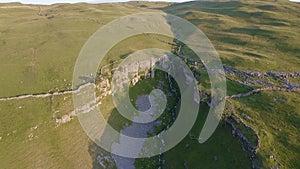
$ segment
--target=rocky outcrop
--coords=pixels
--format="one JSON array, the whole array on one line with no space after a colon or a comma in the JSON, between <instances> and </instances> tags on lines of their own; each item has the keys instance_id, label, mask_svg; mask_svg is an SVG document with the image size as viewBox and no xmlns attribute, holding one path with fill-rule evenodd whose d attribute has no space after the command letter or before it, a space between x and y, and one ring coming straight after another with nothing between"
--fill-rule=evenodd
<instances>
[{"instance_id":1,"label":"rocky outcrop","mask_svg":"<svg viewBox=\"0 0 300 169\"><path fill-rule=\"evenodd\" d=\"M56 118L54 119L57 124L57 125L61 125L59 124L70 122L73 118L73 117L77 116L76 115L75 111L73 111L68 114L64 115L60 118Z\"/></svg>"},{"instance_id":2,"label":"rocky outcrop","mask_svg":"<svg viewBox=\"0 0 300 169\"><path fill-rule=\"evenodd\" d=\"M249 157L252 163L252 168L255 169L261 168L260 164L258 162L257 164L257 159L256 155L259 149L260 145L260 138L258 134L255 130L255 129L250 126L249 126L240 118L233 114L225 121L232 126L232 134L234 137L238 137L242 144L242 146L243 150L249 152L250 154L250 156ZM257 143L251 143L251 142L247 136L242 133L242 132L237 126L238 123L243 125L243 127L249 129L254 132L257 139Z\"/></svg>"},{"instance_id":3,"label":"rocky outcrop","mask_svg":"<svg viewBox=\"0 0 300 169\"><path fill-rule=\"evenodd\" d=\"M277 72L273 71L265 72L249 71L241 70L234 68L230 66L225 66L224 64L224 71L229 74L235 74L241 77L245 76L245 75L253 77L262 77L267 76L281 78L295 78L300 77L300 72Z\"/></svg>"},{"instance_id":4,"label":"rocky outcrop","mask_svg":"<svg viewBox=\"0 0 300 169\"><path fill-rule=\"evenodd\" d=\"M237 94L225 97L228 98L237 98L246 97L252 95L261 91L283 91L287 92L296 91L300 91L300 87L296 86L297 87L288 88L272 87L268 87L255 89L249 92L245 93Z\"/></svg>"},{"instance_id":5,"label":"rocky outcrop","mask_svg":"<svg viewBox=\"0 0 300 169\"><path fill-rule=\"evenodd\" d=\"M96 159L98 164L103 168L107 169L111 169L115 168L115 161L112 156L104 154L105 153L100 153L97 157Z\"/></svg>"},{"instance_id":6,"label":"rocky outcrop","mask_svg":"<svg viewBox=\"0 0 300 169\"><path fill-rule=\"evenodd\" d=\"M273 71L265 72L258 72L246 71L237 69L230 66L223 66L224 70L227 75L227 79L234 81L236 81L241 84L248 86L251 85L262 86L275 87L275 86L279 87L290 88L300 88L300 85L291 83L289 79L292 78L300 78L300 72L277 72ZM228 76L233 76L238 79L241 79L239 80L234 80ZM275 79L276 83L273 82Z\"/></svg>"}]
</instances>

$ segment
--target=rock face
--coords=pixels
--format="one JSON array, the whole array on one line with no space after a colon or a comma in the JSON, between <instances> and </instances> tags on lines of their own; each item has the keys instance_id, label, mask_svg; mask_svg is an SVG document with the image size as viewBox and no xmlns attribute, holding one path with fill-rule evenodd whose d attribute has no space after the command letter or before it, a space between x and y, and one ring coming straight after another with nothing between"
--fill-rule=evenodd
<instances>
[{"instance_id":1,"label":"rock face","mask_svg":"<svg viewBox=\"0 0 300 169\"><path fill-rule=\"evenodd\" d=\"M60 118L56 118L55 121L57 124L58 125L63 124L61 123L66 123L72 120L74 116L75 117L76 116L75 111L73 111L68 114L64 115Z\"/></svg>"},{"instance_id":2,"label":"rock face","mask_svg":"<svg viewBox=\"0 0 300 169\"><path fill-rule=\"evenodd\" d=\"M109 155L105 155L102 153L100 153L97 157L96 159L99 165L103 168L107 169L111 169L115 168L114 166L115 162L113 158Z\"/></svg>"},{"instance_id":3,"label":"rock face","mask_svg":"<svg viewBox=\"0 0 300 169\"><path fill-rule=\"evenodd\" d=\"M228 123L231 125L232 129L232 135L237 137L241 140L243 144L243 148L245 151L249 151L250 152L255 151L256 148L255 147L249 140L242 132L241 130L236 127L236 122L232 119L228 119L227 122Z\"/></svg>"},{"instance_id":4,"label":"rock face","mask_svg":"<svg viewBox=\"0 0 300 169\"><path fill-rule=\"evenodd\" d=\"M243 147L242 147L244 151L246 151L250 153L250 155L249 157L252 163L252 168L255 169L261 168L260 164L257 164L256 157L256 153L258 152L260 144L260 138L258 134L252 127L247 125L243 120L238 117L234 115L230 115L232 116L228 118L226 122L231 125L232 129L232 135L239 138L241 142ZM244 127L249 129L253 131L255 134L257 138L257 142L256 145L250 142L249 138L247 138L237 126L238 123L242 124L243 126Z\"/></svg>"}]
</instances>

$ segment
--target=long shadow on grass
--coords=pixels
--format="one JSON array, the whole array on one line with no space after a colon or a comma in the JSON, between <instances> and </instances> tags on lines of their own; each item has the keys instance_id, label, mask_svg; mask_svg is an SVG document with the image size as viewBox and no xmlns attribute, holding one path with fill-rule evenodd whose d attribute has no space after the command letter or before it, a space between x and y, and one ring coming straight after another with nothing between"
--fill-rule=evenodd
<instances>
[{"instance_id":1,"label":"long shadow on grass","mask_svg":"<svg viewBox=\"0 0 300 169\"><path fill-rule=\"evenodd\" d=\"M251 163L248 153L242 150L242 146L238 139L239 138L232 137L231 132L231 127L224 122L221 123L212 137L204 144L200 144L193 138L197 138L206 119L209 108L205 103L202 102L197 120L193 128L187 136L175 147L161 156L157 156L149 158L133 159L116 156L105 151L93 143L89 147L90 154L93 159L93 168L129 168L147 168L152 169L161 166L164 168L184 168L186 165L190 168L222 168L226 169L233 168L240 168L244 169L251 168ZM113 110L108 121L116 130L120 130L124 129L126 125L131 124L115 110ZM103 133L103 137L105 137L107 133Z\"/></svg>"}]
</instances>

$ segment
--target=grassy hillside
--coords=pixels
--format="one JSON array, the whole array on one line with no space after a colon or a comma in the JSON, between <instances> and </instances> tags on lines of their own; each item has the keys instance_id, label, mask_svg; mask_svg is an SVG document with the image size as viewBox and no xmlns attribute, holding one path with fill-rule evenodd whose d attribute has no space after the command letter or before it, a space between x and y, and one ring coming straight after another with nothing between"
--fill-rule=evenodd
<instances>
[{"instance_id":1,"label":"grassy hillside","mask_svg":"<svg viewBox=\"0 0 300 169\"><path fill-rule=\"evenodd\" d=\"M218 2L208 1L201 1L199 2L188 2L179 4L175 4L162 9L164 11L184 18L196 25L205 33L212 42L219 53L224 64L230 65L240 69L256 71L267 71L271 70L288 71L299 71L300 60L299 57L300 30L298 26L300 22L299 13L299 3L294 3L286 1L222 1Z\"/></svg>"},{"instance_id":2,"label":"grassy hillside","mask_svg":"<svg viewBox=\"0 0 300 169\"><path fill-rule=\"evenodd\" d=\"M97 29L116 18L130 14L149 11L161 11L179 16L188 20L200 28L209 38L217 50L224 64L238 69L264 72L271 71L279 71L290 72L300 71L300 12L300 4L289 2L285 0L271 1L205 1L181 3L182 4L137 2L106 4L57 4L48 6L24 5L17 3L0 4L0 98L29 94L35 94L70 90L73 70L76 59L82 47L87 40ZM84 133L76 117L64 124L57 124L54 118L60 118L73 111L72 94L58 96L53 96L42 98L29 98L4 101L0 100L0 168L102 168L97 161L99 154L111 155L96 146ZM262 168L280 167L290 169L300 168L300 146L299 141L300 108L299 92L266 91L247 97L228 100L225 118L233 114L241 119L256 131L249 130L240 124L242 132L253 142L257 141L256 132L259 136L260 144L257 154L257 161ZM160 157L156 157L136 160L134 165L138 168L157 168L159 164L165 168L224 168L251 168L251 162L249 158L249 152L243 151L241 140L231 134L232 127L223 120L212 137L204 144L199 144L189 136L197 137L205 119L209 107L203 103L196 123L189 135L173 149L161 155L164 163L159 162ZM131 53L140 49L157 47L174 52L174 46L164 42L173 42L172 38L146 34L129 38L115 46L107 55L103 64L112 63L111 67L117 66L119 60L124 58ZM110 122L115 124L118 129L122 129L127 121L120 120L109 97L105 97L101 108L107 111L106 117ZM227 81L228 95L249 92L250 88L233 81ZM142 90L157 83L150 80L137 86L132 95L133 99L144 94ZM201 69L200 87L209 93L209 83L207 73ZM299 79L292 79L293 83L300 84ZM193 56L187 49L186 54Z\"/></svg>"},{"instance_id":3,"label":"grassy hillside","mask_svg":"<svg viewBox=\"0 0 300 169\"><path fill-rule=\"evenodd\" d=\"M263 92L263 93L247 98L245 98L234 100L235 110L237 114L241 117L258 132L261 140L260 151L259 149L258 154L263 160L263 168L267 168L271 166L276 166L279 164L284 168L299 168L300 148L299 136L300 132L299 128L300 120L300 112L299 107L300 103L299 96L299 92L292 93L282 92Z\"/></svg>"},{"instance_id":4,"label":"grassy hillside","mask_svg":"<svg viewBox=\"0 0 300 169\"><path fill-rule=\"evenodd\" d=\"M59 4L48 6L32 6L17 4L0 4L0 48L1 52L0 59L4 61L0 63L0 75L1 79L0 88L6 90L0 90L0 97L6 97L23 94L38 93L45 93L49 91L56 91L70 89L70 85L73 71L73 67L82 47L90 36L98 29L114 19L130 14L146 11L155 11L141 7L139 3L115 3L113 4L103 4L99 5L83 4L75 4L71 5L65 4ZM165 6L165 3L147 3L151 8Z\"/></svg>"}]
</instances>

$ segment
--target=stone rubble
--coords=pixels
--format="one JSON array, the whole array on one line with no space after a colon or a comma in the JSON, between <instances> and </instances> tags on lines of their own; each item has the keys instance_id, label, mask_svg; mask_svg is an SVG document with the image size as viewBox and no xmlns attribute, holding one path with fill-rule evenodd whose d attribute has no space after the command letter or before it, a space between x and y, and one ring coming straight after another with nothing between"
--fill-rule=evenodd
<instances>
[{"instance_id":1,"label":"stone rubble","mask_svg":"<svg viewBox=\"0 0 300 169\"><path fill-rule=\"evenodd\" d=\"M259 149L260 145L260 138L258 134L255 129L250 126L249 126L240 118L232 114L231 117L226 120L227 123L231 125L232 129L232 135L238 137L242 143L242 149L250 153L250 155L249 157L252 163L252 168L255 169L261 168L261 166L257 164L255 160L257 159L256 155ZM253 145L250 141L242 132L237 126L237 122L238 123L242 124L245 128L248 128L254 132L257 138L257 142L256 145Z\"/></svg>"},{"instance_id":2,"label":"stone rubble","mask_svg":"<svg viewBox=\"0 0 300 169\"><path fill-rule=\"evenodd\" d=\"M31 127L30 130L28 137L29 141L33 140L34 138L38 138L38 136L34 136L34 130L38 129L38 125Z\"/></svg>"},{"instance_id":3,"label":"stone rubble","mask_svg":"<svg viewBox=\"0 0 300 169\"><path fill-rule=\"evenodd\" d=\"M254 85L268 87L285 87L283 88L291 89L300 88L300 84L294 84L289 81L290 78L295 79L299 79L300 77L300 72L276 72L272 71L266 72L258 72L246 71L237 69L230 66L227 66L223 65L225 73L229 75L229 76L233 76L239 79L241 79L241 81L237 81L241 84L246 85L244 86ZM233 79L227 76L228 79L234 81ZM271 80L276 80L276 84L275 85L273 81Z\"/></svg>"},{"instance_id":4,"label":"stone rubble","mask_svg":"<svg viewBox=\"0 0 300 169\"><path fill-rule=\"evenodd\" d=\"M114 159L110 156L109 155L105 155L102 153L100 153L97 157L96 159L98 163L101 167L107 169L111 169L115 167L113 165L115 164Z\"/></svg>"}]
</instances>

